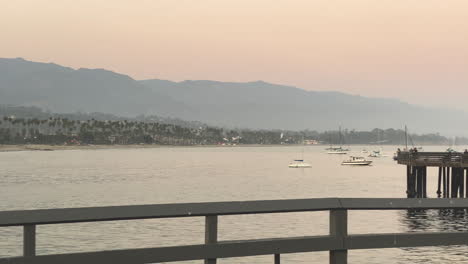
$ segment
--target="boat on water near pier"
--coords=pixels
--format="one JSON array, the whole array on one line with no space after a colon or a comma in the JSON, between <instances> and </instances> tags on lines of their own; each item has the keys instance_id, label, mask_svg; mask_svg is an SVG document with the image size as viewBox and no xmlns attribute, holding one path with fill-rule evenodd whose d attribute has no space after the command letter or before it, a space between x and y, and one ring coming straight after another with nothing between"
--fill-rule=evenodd
<instances>
[{"instance_id":1,"label":"boat on water near pier","mask_svg":"<svg viewBox=\"0 0 468 264\"><path fill-rule=\"evenodd\" d=\"M363 157L350 156L350 158L349 159L342 162L341 165L351 165L366 166L371 164L373 162L369 160L367 160Z\"/></svg>"},{"instance_id":2,"label":"boat on water near pier","mask_svg":"<svg viewBox=\"0 0 468 264\"><path fill-rule=\"evenodd\" d=\"M312 166L308 163L304 162L305 161L301 159L299 160L295 160L288 165L289 168L309 168Z\"/></svg>"}]
</instances>

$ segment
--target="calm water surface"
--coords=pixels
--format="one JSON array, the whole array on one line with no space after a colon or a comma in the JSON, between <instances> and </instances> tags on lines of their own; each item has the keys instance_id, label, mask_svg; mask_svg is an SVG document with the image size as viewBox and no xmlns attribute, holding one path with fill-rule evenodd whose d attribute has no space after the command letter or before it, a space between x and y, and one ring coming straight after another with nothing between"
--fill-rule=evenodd
<instances>
[{"instance_id":1,"label":"calm water surface","mask_svg":"<svg viewBox=\"0 0 468 264\"><path fill-rule=\"evenodd\" d=\"M77 207L189 202L328 197L395 197L400 198L405 196L405 167L394 163L391 157L396 147L383 147L389 157L375 159L372 167L347 167L339 164L346 157L325 154L323 146L307 147L240 147L126 149L104 150L72 150L47 152L31 151L0 153L0 210ZM178 245L204 242L204 219L200 217L193 218L127 221L39 226L37 242L38 254L45 254ZM328 212L322 212L237 216L222 216L219 220L219 240L229 240L328 234ZM349 213L349 233L356 233L443 231L467 230L468 216L450 211L427 210L418 212L398 211L354 211ZM349 251L349 263L468 263L468 246L455 247L442 247L395 249L363 250ZM20 255L22 250L22 228L0 228L0 257ZM324 263L328 261L328 252L282 255L283 263ZM218 263L272 263L273 256L260 256L243 258L222 259ZM286 166L293 159L301 158L303 148L305 160L312 164L311 169L290 169ZM434 197L436 189L436 170L428 169L428 195ZM363 147L352 146L357 155ZM185 263L203 263L198 261Z\"/></svg>"}]
</instances>

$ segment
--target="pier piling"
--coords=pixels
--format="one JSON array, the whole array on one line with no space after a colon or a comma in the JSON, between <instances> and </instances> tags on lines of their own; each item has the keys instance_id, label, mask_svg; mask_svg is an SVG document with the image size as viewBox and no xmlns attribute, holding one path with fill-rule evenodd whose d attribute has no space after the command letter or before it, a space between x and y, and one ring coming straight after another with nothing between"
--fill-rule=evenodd
<instances>
[{"instance_id":1,"label":"pier piling","mask_svg":"<svg viewBox=\"0 0 468 264\"><path fill-rule=\"evenodd\" d=\"M439 167L438 170L438 185L437 190L436 194L437 192L437 197L440 198L441 196L441 183L442 171L442 167Z\"/></svg>"},{"instance_id":2,"label":"pier piling","mask_svg":"<svg viewBox=\"0 0 468 264\"><path fill-rule=\"evenodd\" d=\"M427 187L428 167L438 167L437 182L437 187L436 194L438 198L468 198L468 151L464 152L418 152L413 150L411 151L398 151L395 159L399 164L406 165L406 172L407 184L406 188L407 198L428 198Z\"/></svg>"},{"instance_id":3,"label":"pier piling","mask_svg":"<svg viewBox=\"0 0 468 264\"><path fill-rule=\"evenodd\" d=\"M446 187L447 182L446 177L446 167L442 167L443 177L443 198L446 198L447 196L447 185Z\"/></svg>"},{"instance_id":4,"label":"pier piling","mask_svg":"<svg viewBox=\"0 0 468 264\"><path fill-rule=\"evenodd\" d=\"M459 196L460 198L464 198L464 190L465 186L464 177L464 172L465 172L464 168L460 168L459 183Z\"/></svg>"},{"instance_id":5,"label":"pier piling","mask_svg":"<svg viewBox=\"0 0 468 264\"><path fill-rule=\"evenodd\" d=\"M450 178L451 176L450 167L447 167L447 186L446 184L447 188L447 198L450 197Z\"/></svg>"}]
</instances>

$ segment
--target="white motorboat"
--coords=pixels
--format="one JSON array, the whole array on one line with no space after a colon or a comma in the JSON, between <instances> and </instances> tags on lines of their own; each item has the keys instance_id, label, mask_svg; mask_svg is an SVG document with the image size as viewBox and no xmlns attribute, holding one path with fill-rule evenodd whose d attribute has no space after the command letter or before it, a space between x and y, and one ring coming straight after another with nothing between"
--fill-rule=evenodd
<instances>
[{"instance_id":1,"label":"white motorboat","mask_svg":"<svg viewBox=\"0 0 468 264\"><path fill-rule=\"evenodd\" d=\"M291 168L309 168L312 166L308 163L304 162L304 160L295 160L289 164L288 167Z\"/></svg>"},{"instance_id":2,"label":"white motorboat","mask_svg":"<svg viewBox=\"0 0 468 264\"><path fill-rule=\"evenodd\" d=\"M349 156L351 157L347 160L344 160L342 163L342 165L355 165L364 166L369 165L373 162L369 160L367 160L363 157Z\"/></svg>"}]
</instances>

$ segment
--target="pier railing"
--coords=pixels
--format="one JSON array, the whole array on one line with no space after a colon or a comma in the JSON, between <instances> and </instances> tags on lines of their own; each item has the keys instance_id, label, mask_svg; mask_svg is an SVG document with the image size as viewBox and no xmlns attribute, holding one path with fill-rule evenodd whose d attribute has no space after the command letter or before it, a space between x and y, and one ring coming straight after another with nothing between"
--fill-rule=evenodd
<instances>
[{"instance_id":1,"label":"pier railing","mask_svg":"<svg viewBox=\"0 0 468 264\"><path fill-rule=\"evenodd\" d=\"M0 258L0 264L49 264L116 263L121 264L154 263L205 259L205 263L216 263L216 259L223 258L263 255L272 255L272 262L280 264L280 254L321 251L330 251L330 263L337 264L347 263L347 250L362 249L412 247L451 245L468 245L468 232L419 233L355 234L348 234L348 210L396 210L419 209L468 209L468 199L440 199L356 198L324 198L316 199L281 200L257 201L172 204L123 206L62 209L29 210L23 211L0 211L0 227L13 226L23 226L24 230L23 257ZM205 244L163 247L46 255L36 255L36 227L42 225L87 222L164 218L193 217L205 216ZM229 215L304 212L309 211L330 211L329 235L246 240L236 241L218 241L217 235L218 216Z\"/></svg>"}]
</instances>

